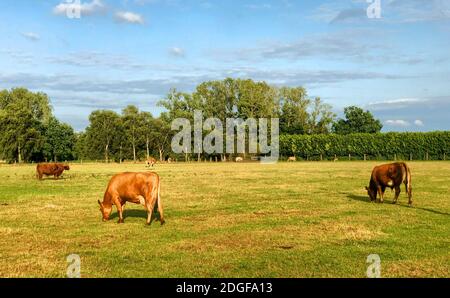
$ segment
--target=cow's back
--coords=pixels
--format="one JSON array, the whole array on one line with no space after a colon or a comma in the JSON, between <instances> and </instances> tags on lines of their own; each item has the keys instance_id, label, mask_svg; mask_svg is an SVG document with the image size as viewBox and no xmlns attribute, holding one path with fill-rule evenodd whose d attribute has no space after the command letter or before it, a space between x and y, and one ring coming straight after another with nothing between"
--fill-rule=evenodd
<instances>
[{"instance_id":1,"label":"cow's back","mask_svg":"<svg viewBox=\"0 0 450 298\"><path fill-rule=\"evenodd\" d=\"M112 177L108 185L107 192L113 195L118 195L124 199L133 199L137 195L143 195L150 189L158 185L159 180L159 176L155 173L151 172L147 173L140 173L126 172L124 173L117 174Z\"/></svg>"},{"instance_id":2,"label":"cow's back","mask_svg":"<svg viewBox=\"0 0 450 298\"><path fill-rule=\"evenodd\" d=\"M383 186L387 186L392 187L400 185L406 178L407 165L404 163L399 162L377 166L373 169L372 176L372 180L378 184Z\"/></svg>"}]
</instances>

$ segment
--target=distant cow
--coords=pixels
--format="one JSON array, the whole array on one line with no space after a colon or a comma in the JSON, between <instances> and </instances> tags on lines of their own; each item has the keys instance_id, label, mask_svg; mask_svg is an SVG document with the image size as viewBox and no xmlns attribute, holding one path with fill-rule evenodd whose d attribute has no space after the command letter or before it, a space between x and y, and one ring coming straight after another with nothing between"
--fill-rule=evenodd
<instances>
[{"instance_id":1,"label":"distant cow","mask_svg":"<svg viewBox=\"0 0 450 298\"><path fill-rule=\"evenodd\" d=\"M153 167L156 163L157 162L156 159L151 157L152 158L148 158L146 161L146 166L149 167Z\"/></svg>"},{"instance_id":2,"label":"distant cow","mask_svg":"<svg viewBox=\"0 0 450 298\"><path fill-rule=\"evenodd\" d=\"M296 162L296 157L294 156L290 157L289 157L287 161L290 162Z\"/></svg>"},{"instance_id":3,"label":"distant cow","mask_svg":"<svg viewBox=\"0 0 450 298\"><path fill-rule=\"evenodd\" d=\"M103 218L103 222L108 220L112 211L112 205L115 205L119 214L119 223L123 223L124 221L123 213L126 202L129 202L143 205L148 214L146 224L151 224L153 212L156 206L160 215L160 219L161 225L165 223L160 195L160 177L155 173L150 172L142 173L134 173L129 172L118 174L112 177L105 192L103 202L98 201Z\"/></svg>"},{"instance_id":4,"label":"distant cow","mask_svg":"<svg viewBox=\"0 0 450 298\"><path fill-rule=\"evenodd\" d=\"M44 175L47 176L54 176L55 179L58 179L62 174L65 170L70 170L70 169L69 165L67 165L60 163L42 163L37 165L36 170L36 175L39 180L42 180Z\"/></svg>"},{"instance_id":5,"label":"distant cow","mask_svg":"<svg viewBox=\"0 0 450 298\"><path fill-rule=\"evenodd\" d=\"M377 166L373 169L369 185L366 189L372 202L377 200L377 194L379 195L381 204L383 202L385 189L388 187L395 190L394 204L397 203L398 198L401 191L400 187L403 182L405 185L409 201L409 205L412 205L412 197L411 174L410 170L406 163L402 162L395 163Z\"/></svg>"},{"instance_id":6,"label":"distant cow","mask_svg":"<svg viewBox=\"0 0 450 298\"><path fill-rule=\"evenodd\" d=\"M243 158L241 157L236 157L235 160L235 162L243 162Z\"/></svg>"}]
</instances>

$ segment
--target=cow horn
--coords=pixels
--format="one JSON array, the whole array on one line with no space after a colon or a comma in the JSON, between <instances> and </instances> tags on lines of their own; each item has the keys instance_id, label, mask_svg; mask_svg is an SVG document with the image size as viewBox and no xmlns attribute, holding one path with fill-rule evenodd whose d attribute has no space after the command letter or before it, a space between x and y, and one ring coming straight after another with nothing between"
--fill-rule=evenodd
<instances>
[{"instance_id":1,"label":"cow horn","mask_svg":"<svg viewBox=\"0 0 450 298\"><path fill-rule=\"evenodd\" d=\"M98 200L98 204L101 206L102 206L102 202L101 204L100 200Z\"/></svg>"}]
</instances>

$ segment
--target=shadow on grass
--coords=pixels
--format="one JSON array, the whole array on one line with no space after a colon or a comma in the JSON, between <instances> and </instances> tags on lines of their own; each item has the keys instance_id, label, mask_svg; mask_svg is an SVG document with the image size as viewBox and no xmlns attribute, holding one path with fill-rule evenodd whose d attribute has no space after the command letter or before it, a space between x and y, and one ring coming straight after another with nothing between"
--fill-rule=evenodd
<instances>
[{"instance_id":1,"label":"shadow on grass","mask_svg":"<svg viewBox=\"0 0 450 298\"><path fill-rule=\"evenodd\" d=\"M42 181L40 182L47 181L57 181L61 180L62 181L66 180L70 180L70 177L62 177L56 178L52 177L48 176L50 177L44 177L41 179L35 179L38 181Z\"/></svg>"},{"instance_id":2,"label":"shadow on grass","mask_svg":"<svg viewBox=\"0 0 450 298\"><path fill-rule=\"evenodd\" d=\"M421 210L429 212L440 215L443 215L450 216L450 214L448 213L435 210L427 208L417 207L414 206L414 205L411 207L407 205L402 205L398 204L398 206L403 207L412 208Z\"/></svg>"},{"instance_id":3,"label":"shadow on grass","mask_svg":"<svg viewBox=\"0 0 450 298\"><path fill-rule=\"evenodd\" d=\"M370 203L370 198L369 200L368 196L359 196L351 194L347 194L347 197L350 199L363 202Z\"/></svg>"},{"instance_id":4,"label":"shadow on grass","mask_svg":"<svg viewBox=\"0 0 450 298\"><path fill-rule=\"evenodd\" d=\"M401 204L397 203L396 205L400 207L403 207L416 209L425 211L440 215L443 215L450 216L450 214L448 213L435 210L427 208L412 206ZM374 203L369 200L368 196L360 196L352 194L347 194L347 197L350 199L367 203ZM392 204L393 202L393 200L386 200L385 198L384 203L387 204L385 203Z\"/></svg>"},{"instance_id":5,"label":"shadow on grass","mask_svg":"<svg viewBox=\"0 0 450 298\"><path fill-rule=\"evenodd\" d=\"M124 216L124 220L128 217L138 218L142 218L147 219L147 211L143 209L142 210L132 209L129 210L125 209L123 216ZM160 220L160 216L159 212L154 212L153 214L153 218L152 222L155 220L159 221ZM110 219L111 220L117 219L119 217L118 212L115 212L111 214Z\"/></svg>"}]
</instances>

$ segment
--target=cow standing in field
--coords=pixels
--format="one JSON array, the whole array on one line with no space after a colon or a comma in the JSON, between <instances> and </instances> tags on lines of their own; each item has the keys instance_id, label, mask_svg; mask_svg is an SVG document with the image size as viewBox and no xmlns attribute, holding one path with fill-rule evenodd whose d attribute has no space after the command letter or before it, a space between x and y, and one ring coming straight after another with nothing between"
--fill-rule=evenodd
<instances>
[{"instance_id":1,"label":"cow standing in field","mask_svg":"<svg viewBox=\"0 0 450 298\"><path fill-rule=\"evenodd\" d=\"M412 197L411 174L410 170L406 163L402 162L395 163L377 166L373 169L369 185L366 189L372 202L377 200L377 195L379 195L381 204L384 200L384 193L387 187L394 189L395 187L395 193L394 204L397 203L398 198L401 191L400 186L404 182L409 201L409 205L412 205Z\"/></svg>"},{"instance_id":2,"label":"cow standing in field","mask_svg":"<svg viewBox=\"0 0 450 298\"><path fill-rule=\"evenodd\" d=\"M292 157L289 157L287 161L290 162L296 162L296 157L294 156L290 156Z\"/></svg>"},{"instance_id":3,"label":"cow standing in field","mask_svg":"<svg viewBox=\"0 0 450 298\"><path fill-rule=\"evenodd\" d=\"M157 162L155 158L151 157L152 158L148 158L146 161L146 167L153 167L156 163Z\"/></svg>"},{"instance_id":4,"label":"cow standing in field","mask_svg":"<svg viewBox=\"0 0 450 298\"><path fill-rule=\"evenodd\" d=\"M36 170L36 175L39 180L42 180L44 175L47 176L54 176L55 179L58 179L62 174L65 170L70 170L70 169L69 165L67 165L60 163L46 163L44 164L42 163L37 165Z\"/></svg>"},{"instance_id":5,"label":"cow standing in field","mask_svg":"<svg viewBox=\"0 0 450 298\"><path fill-rule=\"evenodd\" d=\"M236 157L235 160L235 162L243 162L243 158L241 157Z\"/></svg>"},{"instance_id":6,"label":"cow standing in field","mask_svg":"<svg viewBox=\"0 0 450 298\"><path fill-rule=\"evenodd\" d=\"M124 223L123 213L126 202L129 202L143 205L148 214L146 224L151 224L153 212L156 205L160 216L161 225L165 223L160 195L160 177L155 173L132 173L129 172L118 174L112 177L105 192L103 202L98 201L103 218L103 222L108 220L112 210L112 205L115 205L119 214L119 223Z\"/></svg>"}]
</instances>

